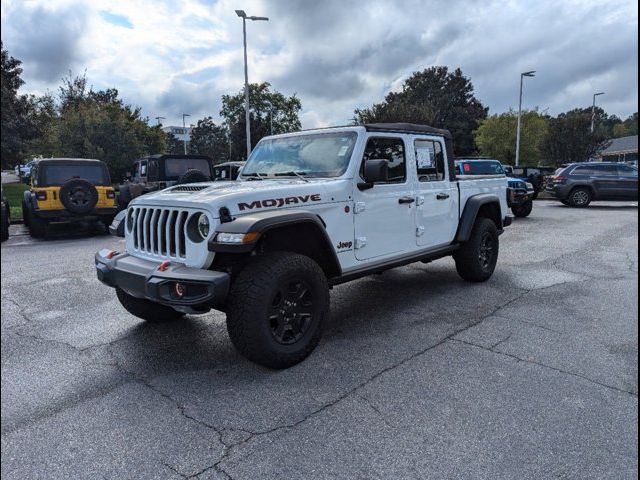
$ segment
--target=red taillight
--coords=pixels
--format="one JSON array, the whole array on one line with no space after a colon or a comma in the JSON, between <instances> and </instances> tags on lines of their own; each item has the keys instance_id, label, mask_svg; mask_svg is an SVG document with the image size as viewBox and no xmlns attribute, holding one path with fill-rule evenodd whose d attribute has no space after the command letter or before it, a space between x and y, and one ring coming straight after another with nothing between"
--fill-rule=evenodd
<instances>
[{"instance_id":1,"label":"red taillight","mask_svg":"<svg viewBox=\"0 0 640 480\"><path fill-rule=\"evenodd\" d=\"M37 191L36 194L36 199L40 201L48 200L47 199L47 195L46 191Z\"/></svg>"},{"instance_id":2,"label":"red taillight","mask_svg":"<svg viewBox=\"0 0 640 480\"><path fill-rule=\"evenodd\" d=\"M106 193L106 197L109 199L114 199L115 197L115 191L113 190L107 190Z\"/></svg>"},{"instance_id":3,"label":"red taillight","mask_svg":"<svg viewBox=\"0 0 640 480\"><path fill-rule=\"evenodd\" d=\"M557 176L553 177L553 182L556 183L566 183L567 179L567 177L561 176Z\"/></svg>"}]
</instances>

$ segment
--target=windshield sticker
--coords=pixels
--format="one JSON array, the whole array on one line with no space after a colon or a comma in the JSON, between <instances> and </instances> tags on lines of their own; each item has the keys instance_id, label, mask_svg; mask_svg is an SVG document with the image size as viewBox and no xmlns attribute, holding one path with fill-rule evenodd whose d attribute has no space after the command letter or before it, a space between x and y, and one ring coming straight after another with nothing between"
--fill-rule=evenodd
<instances>
[{"instance_id":1,"label":"windshield sticker","mask_svg":"<svg viewBox=\"0 0 640 480\"><path fill-rule=\"evenodd\" d=\"M254 201L250 203L238 203L239 210L266 208L279 208L287 205L322 201L321 200L321 194L311 194L313 195L297 196L261 200Z\"/></svg>"},{"instance_id":2,"label":"windshield sticker","mask_svg":"<svg viewBox=\"0 0 640 480\"><path fill-rule=\"evenodd\" d=\"M349 150L349 146L347 145L343 145L339 150L337 155L341 157L345 155L348 151Z\"/></svg>"}]
</instances>

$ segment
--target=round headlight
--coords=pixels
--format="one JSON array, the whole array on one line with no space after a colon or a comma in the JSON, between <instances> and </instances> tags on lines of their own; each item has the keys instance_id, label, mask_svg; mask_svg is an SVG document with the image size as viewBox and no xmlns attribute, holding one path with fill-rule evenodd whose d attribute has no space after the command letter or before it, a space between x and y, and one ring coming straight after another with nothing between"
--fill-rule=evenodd
<instances>
[{"instance_id":1,"label":"round headlight","mask_svg":"<svg viewBox=\"0 0 640 480\"><path fill-rule=\"evenodd\" d=\"M208 218L205 214L200 214L197 225L198 231L204 240L205 239L209 236L210 226L210 224Z\"/></svg>"}]
</instances>

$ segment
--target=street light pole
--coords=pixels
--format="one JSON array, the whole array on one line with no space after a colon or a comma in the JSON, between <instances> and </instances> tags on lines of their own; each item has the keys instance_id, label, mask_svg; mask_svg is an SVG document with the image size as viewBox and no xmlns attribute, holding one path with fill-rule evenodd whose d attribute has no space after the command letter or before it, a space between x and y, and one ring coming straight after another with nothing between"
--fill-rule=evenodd
<instances>
[{"instance_id":1,"label":"street light pole","mask_svg":"<svg viewBox=\"0 0 640 480\"><path fill-rule=\"evenodd\" d=\"M594 132L595 124L595 108L596 96L603 95L606 93L604 92L593 93L592 115L591 116L591 125L590 130L592 134Z\"/></svg>"},{"instance_id":2,"label":"street light pole","mask_svg":"<svg viewBox=\"0 0 640 480\"><path fill-rule=\"evenodd\" d=\"M519 152L520 148L521 126L521 116L522 104L523 82L523 77L531 77L535 76L535 71L529 71L527 72L521 73L520 83L519 104L517 123L516 153L515 166L519 166Z\"/></svg>"},{"instance_id":3,"label":"street light pole","mask_svg":"<svg viewBox=\"0 0 640 480\"><path fill-rule=\"evenodd\" d=\"M165 119L165 117L159 116L155 117L156 121L157 119L157 124L158 126L161 125L161 120L164 119Z\"/></svg>"},{"instance_id":4,"label":"street light pole","mask_svg":"<svg viewBox=\"0 0 640 480\"><path fill-rule=\"evenodd\" d=\"M236 14L243 19L243 36L244 60L245 93L245 113L247 156L247 160L251 152L250 121L249 89L248 76L247 46L246 31L246 20L259 21L269 21L268 17L247 16L243 10L235 10Z\"/></svg>"},{"instance_id":5,"label":"street light pole","mask_svg":"<svg viewBox=\"0 0 640 480\"><path fill-rule=\"evenodd\" d=\"M183 140L184 154L187 155L187 149L186 130L185 117L187 117L191 115L189 114L182 113L183 127L183 136L184 134Z\"/></svg>"}]
</instances>

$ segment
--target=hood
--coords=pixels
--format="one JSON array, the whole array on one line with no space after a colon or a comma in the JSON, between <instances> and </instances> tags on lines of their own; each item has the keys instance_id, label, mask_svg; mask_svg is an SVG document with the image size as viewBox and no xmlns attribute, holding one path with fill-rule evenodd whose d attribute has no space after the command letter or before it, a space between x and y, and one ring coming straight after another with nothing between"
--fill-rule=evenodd
<instances>
[{"instance_id":1,"label":"hood","mask_svg":"<svg viewBox=\"0 0 640 480\"><path fill-rule=\"evenodd\" d=\"M312 179L305 180L293 178L248 181L207 182L179 185L138 197L130 204L135 206L144 205L180 207L208 210L214 217L218 216L220 207L226 207L232 215L240 215L254 212L284 208L302 208L319 204L346 201L351 194L349 181L340 179Z\"/></svg>"}]
</instances>

